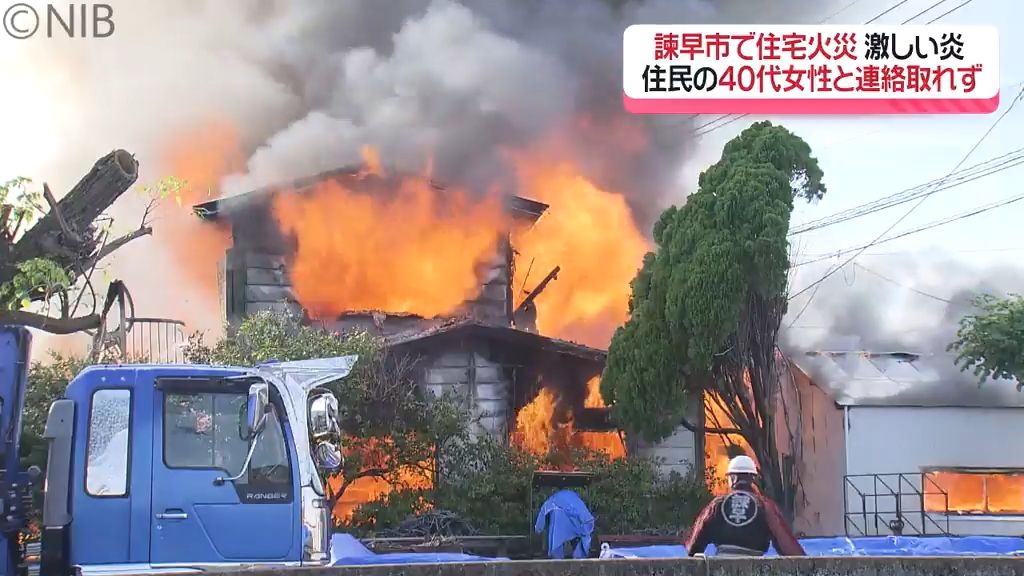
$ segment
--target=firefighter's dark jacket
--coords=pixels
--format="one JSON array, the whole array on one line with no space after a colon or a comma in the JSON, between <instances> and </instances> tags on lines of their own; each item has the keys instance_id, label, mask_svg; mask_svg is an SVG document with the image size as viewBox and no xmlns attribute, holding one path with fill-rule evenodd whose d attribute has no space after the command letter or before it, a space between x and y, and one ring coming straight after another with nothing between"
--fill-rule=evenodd
<instances>
[{"instance_id":1,"label":"firefighter's dark jacket","mask_svg":"<svg viewBox=\"0 0 1024 576\"><path fill-rule=\"evenodd\" d=\"M738 484L727 494L716 497L702 512L695 522L687 547L688 555L703 553L709 544L737 546L765 553L772 543L780 556L806 556L804 549L789 528L781 512L773 502L759 493L754 487L748 484Z\"/></svg>"}]
</instances>

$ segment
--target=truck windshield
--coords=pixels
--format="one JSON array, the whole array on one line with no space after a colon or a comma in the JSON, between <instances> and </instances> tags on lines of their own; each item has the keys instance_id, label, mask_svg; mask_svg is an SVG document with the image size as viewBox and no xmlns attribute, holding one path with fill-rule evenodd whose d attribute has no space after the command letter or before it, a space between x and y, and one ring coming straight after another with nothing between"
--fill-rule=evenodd
<instances>
[{"instance_id":1,"label":"truck windshield","mask_svg":"<svg viewBox=\"0 0 1024 576\"><path fill-rule=\"evenodd\" d=\"M166 465L171 468L220 468L233 477L242 469L250 444L249 439L245 438L246 406L246 394L231 392L171 392L164 396L164 457ZM255 489L278 489L290 492L291 477L289 461L283 428L275 406L271 403L271 411L254 451L248 474L236 481L236 486L250 485Z\"/></svg>"}]
</instances>

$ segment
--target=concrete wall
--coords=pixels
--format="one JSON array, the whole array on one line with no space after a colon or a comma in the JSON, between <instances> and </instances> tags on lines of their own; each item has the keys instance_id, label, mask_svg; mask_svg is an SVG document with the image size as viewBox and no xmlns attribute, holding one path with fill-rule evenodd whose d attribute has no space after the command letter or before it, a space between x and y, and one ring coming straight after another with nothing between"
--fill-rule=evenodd
<instances>
[{"instance_id":1,"label":"concrete wall","mask_svg":"<svg viewBox=\"0 0 1024 576\"><path fill-rule=\"evenodd\" d=\"M885 407L852 407L849 411L849 426L847 444L847 473L851 475L866 474L917 473L926 468L935 467L1024 468L1024 452L1017 439L1024 437L1024 409ZM1021 535L1024 531L1024 516L950 516L949 530L955 534ZM907 500L903 509L920 510L919 502ZM933 520L945 527L945 515L934 515ZM893 501L878 504L879 509L895 506Z\"/></svg>"},{"instance_id":2,"label":"concrete wall","mask_svg":"<svg viewBox=\"0 0 1024 576\"><path fill-rule=\"evenodd\" d=\"M255 569L245 572L254 576L493 576L743 576L754 574L761 576L935 576L942 575L973 576L1024 576L1024 559L1016 558L824 558L720 559L705 559L529 561L490 563L353 566L349 567ZM239 574L226 571L221 574Z\"/></svg>"}]
</instances>

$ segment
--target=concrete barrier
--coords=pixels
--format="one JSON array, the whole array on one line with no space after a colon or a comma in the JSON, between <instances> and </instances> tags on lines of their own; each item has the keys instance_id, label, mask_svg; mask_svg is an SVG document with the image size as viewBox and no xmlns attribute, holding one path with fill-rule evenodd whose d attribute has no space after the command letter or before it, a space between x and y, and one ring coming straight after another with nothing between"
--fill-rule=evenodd
<instances>
[{"instance_id":1,"label":"concrete barrier","mask_svg":"<svg viewBox=\"0 0 1024 576\"><path fill-rule=\"evenodd\" d=\"M254 576L633 576L1024 576L1024 558L992 557L921 557L835 558L815 557L811 558L690 559L640 559L543 561L522 561L487 563L353 566L349 567L258 569L245 572ZM238 576L238 571L222 573Z\"/></svg>"}]
</instances>

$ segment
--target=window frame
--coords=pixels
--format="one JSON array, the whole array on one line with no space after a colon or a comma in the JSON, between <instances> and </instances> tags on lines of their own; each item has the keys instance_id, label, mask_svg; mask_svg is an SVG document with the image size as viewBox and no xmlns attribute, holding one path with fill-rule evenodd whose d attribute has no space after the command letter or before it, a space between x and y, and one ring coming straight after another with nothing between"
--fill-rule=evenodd
<instances>
[{"instance_id":1,"label":"window frame","mask_svg":"<svg viewBox=\"0 0 1024 576\"><path fill-rule=\"evenodd\" d=\"M236 473L219 466L197 466L171 465L167 460L168 433L167 404L170 395L188 396L186 395L226 395L241 394L245 406L245 394L230 390L165 390L161 404L162 416L162 437L161 448L163 465L170 470L209 470L220 471L230 476ZM216 436L213 440L214 455L216 452ZM233 431L237 434L237 425ZM212 422L211 426L216 425ZM248 444L245 449L248 450Z\"/></svg>"},{"instance_id":2,"label":"window frame","mask_svg":"<svg viewBox=\"0 0 1024 576\"><path fill-rule=\"evenodd\" d=\"M89 398L89 402L86 426L86 445L84 457L83 490L88 497L102 499L130 498L131 494L132 462L133 458L134 438L133 430L135 418L134 399L134 391L132 387L124 386L112 386L94 389ZM108 391L123 391L128 391L128 406L129 410L128 425L128 441L125 471L125 491L121 494L95 494L90 491L88 480L89 475L90 449L93 432L93 413L96 395L101 392Z\"/></svg>"},{"instance_id":3,"label":"window frame","mask_svg":"<svg viewBox=\"0 0 1024 576\"><path fill-rule=\"evenodd\" d=\"M949 499L949 490L945 488L934 478L935 474L945 473L949 474L982 476L984 510L949 510L945 511L937 510L925 510L926 513L960 517L1024 517L1024 501L1022 501L1020 510L1004 511L994 511L990 509L990 505L988 489L988 478L994 476L1007 476L1016 475L1024 479L1024 467L1007 467L1003 468L981 467L922 467L922 474L928 483L944 491Z\"/></svg>"},{"instance_id":4,"label":"window frame","mask_svg":"<svg viewBox=\"0 0 1024 576\"><path fill-rule=\"evenodd\" d=\"M213 377L211 378L166 378L157 382L157 387L163 394L160 404L161 410L161 461L168 470L193 471L197 470L222 472L230 476L237 473L218 466L172 466L167 461L167 419L166 402L170 394L186 395L209 394L241 394L245 399L249 384L263 379L241 379L226 386L223 378ZM277 420L281 435L290 478L294 478L297 464L292 454L287 415L283 408L283 403L273 386L269 386L269 401L277 414ZM237 488L245 486L250 482L251 467L244 478L246 483L240 484L236 480L230 483ZM294 500L294 483L290 481L288 490L289 502ZM249 446L247 443L246 454Z\"/></svg>"}]
</instances>

